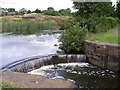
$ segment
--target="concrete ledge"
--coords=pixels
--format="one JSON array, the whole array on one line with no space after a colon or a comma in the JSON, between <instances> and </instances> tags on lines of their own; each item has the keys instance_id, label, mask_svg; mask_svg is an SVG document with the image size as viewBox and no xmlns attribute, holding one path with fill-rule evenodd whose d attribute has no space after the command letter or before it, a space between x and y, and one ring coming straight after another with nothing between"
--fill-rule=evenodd
<instances>
[{"instance_id":1,"label":"concrete ledge","mask_svg":"<svg viewBox=\"0 0 120 90\"><path fill-rule=\"evenodd\" d=\"M84 43L84 51L86 54L88 58L88 60L89 62L102 68L111 70L116 71L120 70L120 45L118 44L109 43L105 42L93 41L86 40Z\"/></svg>"}]
</instances>

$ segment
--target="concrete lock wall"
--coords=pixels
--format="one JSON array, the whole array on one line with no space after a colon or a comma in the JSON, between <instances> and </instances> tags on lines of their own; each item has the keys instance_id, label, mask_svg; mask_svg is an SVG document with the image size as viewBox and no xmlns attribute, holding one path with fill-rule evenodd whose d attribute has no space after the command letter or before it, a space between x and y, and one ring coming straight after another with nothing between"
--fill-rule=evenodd
<instances>
[{"instance_id":1,"label":"concrete lock wall","mask_svg":"<svg viewBox=\"0 0 120 90\"><path fill-rule=\"evenodd\" d=\"M89 62L102 68L111 70L116 71L120 70L120 51L119 53L120 49L120 45L116 44L108 43L104 42L92 41L86 40L84 43L84 51L86 54L88 58L88 60Z\"/></svg>"}]
</instances>

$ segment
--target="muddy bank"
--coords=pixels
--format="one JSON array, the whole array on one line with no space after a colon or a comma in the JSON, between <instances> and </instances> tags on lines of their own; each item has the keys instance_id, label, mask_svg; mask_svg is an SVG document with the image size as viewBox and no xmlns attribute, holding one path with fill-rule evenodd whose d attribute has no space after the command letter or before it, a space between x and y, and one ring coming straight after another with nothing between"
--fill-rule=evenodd
<instances>
[{"instance_id":1,"label":"muddy bank","mask_svg":"<svg viewBox=\"0 0 120 90\"><path fill-rule=\"evenodd\" d=\"M13 83L14 85L14 83L20 85L18 84L25 86L29 88L73 88L74 86L71 82L59 79L54 80L50 79L47 78L39 75L33 75L24 73L14 72L5 72L3 73L2 74L2 80L4 81L8 81Z\"/></svg>"}]
</instances>

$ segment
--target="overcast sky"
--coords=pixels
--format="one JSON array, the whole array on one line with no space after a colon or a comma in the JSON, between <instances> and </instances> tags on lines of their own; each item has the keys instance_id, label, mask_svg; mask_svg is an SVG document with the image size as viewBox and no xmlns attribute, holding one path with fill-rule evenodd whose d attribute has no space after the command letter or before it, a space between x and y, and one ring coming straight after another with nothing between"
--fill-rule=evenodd
<instances>
[{"instance_id":1,"label":"overcast sky","mask_svg":"<svg viewBox=\"0 0 120 90\"><path fill-rule=\"evenodd\" d=\"M70 8L72 9L73 5L73 2L70 0L0 0L0 7L5 8L16 8L14 9L18 10L22 8L27 8L25 9L29 10L27 9L34 10L37 8L41 10L44 10L48 8L48 7L52 7L56 10ZM114 4L116 1L116 0L112 0Z\"/></svg>"}]
</instances>

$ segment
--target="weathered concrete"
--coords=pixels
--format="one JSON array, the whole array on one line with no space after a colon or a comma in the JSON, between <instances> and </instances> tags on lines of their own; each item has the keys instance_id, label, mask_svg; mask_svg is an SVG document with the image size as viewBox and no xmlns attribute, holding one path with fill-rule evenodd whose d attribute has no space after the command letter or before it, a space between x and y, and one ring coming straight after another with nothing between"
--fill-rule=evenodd
<instances>
[{"instance_id":1,"label":"weathered concrete","mask_svg":"<svg viewBox=\"0 0 120 90\"><path fill-rule=\"evenodd\" d=\"M100 67L111 70L116 71L120 70L120 52L119 54L120 49L120 45L116 44L109 43L96 41L92 41L86 40L84 43L84 51L87 55L88 59L89 62Z\"/></svg>"},{"instance_id":2,"label":"weathered concrete","mask_svg":"<svg viewBox=\"0 0 120 90\"><path fill-rule=\"evenodd\" d=\"M54 55L42 56L38 58L33 57L36 59L29 58L31 59L23 60L25 62L23 62L16 64L14 62L12 66L12 64L6 67L5 70L5 71L9 71L22 72L26 73L38 68L39 68L45 65L52 65L60 63L64 63L75 62L81 62L86 61L86 55L82 54L71 54L67 55Z\"/></svg>"}]
</instances>

